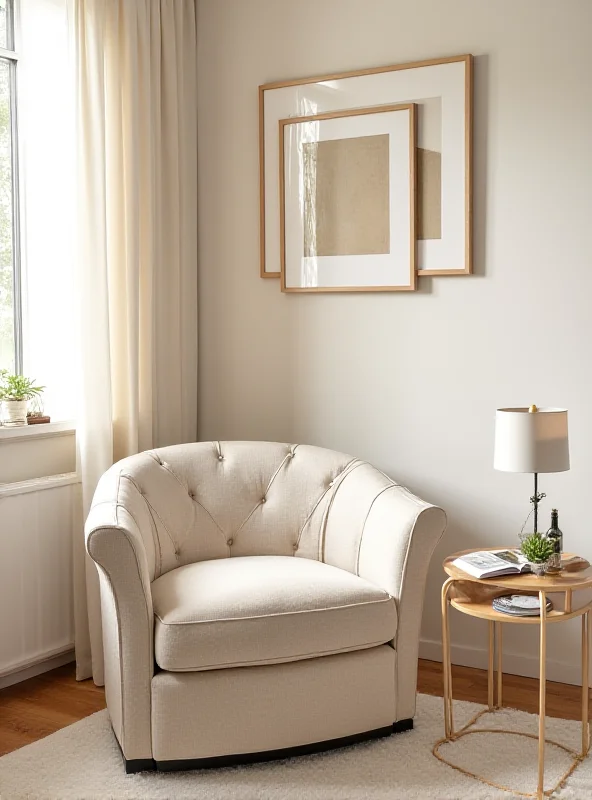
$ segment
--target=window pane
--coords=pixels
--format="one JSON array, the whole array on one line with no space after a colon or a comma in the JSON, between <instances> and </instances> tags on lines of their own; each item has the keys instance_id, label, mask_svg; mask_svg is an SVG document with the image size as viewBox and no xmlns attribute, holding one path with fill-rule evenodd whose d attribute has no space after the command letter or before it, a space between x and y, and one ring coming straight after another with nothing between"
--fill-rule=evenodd
<instances>
[{"instance_id":1,"label":"window pane","mask_svg":"<svg viewBox=\"0 0 592 800\"><path fill-rule=\"evenodd\" d=\"M11 91L10 66L6 60L0 60L0 367L14 371L15 365L14 313L13 294L13 235L12 222L13 218L12 199L13 190L12 179L11 114L10 91Z\"/></svg>"},{"instance_id":2,"label":"window pane","mask_svg":"<svg viewBox=\"0 0 592 800\"><path fill-rule=\"evenodd\" d=\"M0 0L0 47L6 49L13 49L12 22L12 16L11 12L12 8L12 0Z\"/></svg>"}]
</instances>

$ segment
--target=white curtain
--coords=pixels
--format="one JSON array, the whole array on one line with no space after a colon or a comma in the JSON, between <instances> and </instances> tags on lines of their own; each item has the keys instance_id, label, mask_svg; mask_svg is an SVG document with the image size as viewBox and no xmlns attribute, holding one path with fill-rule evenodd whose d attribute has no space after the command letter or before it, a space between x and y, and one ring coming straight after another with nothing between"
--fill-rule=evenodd
<instances>
[{"instance_id":1,"label":"white curtain","mask_svg":"<svg viewBox=\"0 0 592 800\"><path fill-rule=\"evenodd\" d=\"M99 477L114 461L148 448L196 440L197 399L197 235L196 0L26 0L30 5L68 12L68 86L71 91L76 158L65 156L73 168L73 202L77 212L68 217L72 247L73 302L70 311L76 366L72 373L81 377L76 415L85 517ZM85 557L82 531L75 545L75 614L77 678L93 676L96 683L104 683L99 604L95 567Z\"/></svg>"}]
</instances>

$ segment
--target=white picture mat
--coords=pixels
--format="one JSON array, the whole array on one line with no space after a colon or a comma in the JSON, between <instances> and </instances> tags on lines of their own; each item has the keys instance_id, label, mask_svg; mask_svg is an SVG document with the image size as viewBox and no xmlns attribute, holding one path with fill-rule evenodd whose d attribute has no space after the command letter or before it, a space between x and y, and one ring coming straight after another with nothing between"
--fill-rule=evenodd
<instances>
[{"instance_id":1,"label":"white picture mat","mask_svg":"<svg viewBox=\"0 0 592 800\"><path fill-rule=\"evenodd\" d=\"M439 270L466 269L465 224L466 220L465 189L466 182L465 105L465 61L460 61L307 84L264 90L264 120L265 272L278 273L280 269L279 148L277 132L279 120L291 117L389 104L414 102L419 104L418 144L422 146L422 113L429 114L432 106L441 114L441 134L442 238L437 240L422 240L418 242L418 269ZM422 99L441 98L441 105L428 104L422 109Z\"/></svg>"},{"instance_id":2,"label":"white picture mat","mask_svg":"<svg viewBox=\"0 0 592 800\"><path fill-rule=\"evenodd\" d=\"M410 171L411 149L409 108L394 111L289 124L284 127L285 223L285 288L348 287L384 286L405 287L412 285L411 261L413 244L411 237L412 188ZM302 184L304 143L371 136L389 134L389 204L390 254L324 256L304 257L304 197Z\"/></svg>"}]
</instances>

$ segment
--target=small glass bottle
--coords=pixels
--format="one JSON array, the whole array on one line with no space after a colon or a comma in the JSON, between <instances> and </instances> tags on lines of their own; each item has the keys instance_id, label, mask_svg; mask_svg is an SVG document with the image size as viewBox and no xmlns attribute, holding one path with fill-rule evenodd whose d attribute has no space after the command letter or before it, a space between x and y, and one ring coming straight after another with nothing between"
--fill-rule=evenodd
<instances>
[{"instance_id":1,"label":"small glass bottle","mask_svg":"<svg viewBox=\"0 0 592 800\"><path fill-rule=\"evenodd\" d=\"M549 567L559 570L561 567L561 555L563 551L563 534L558 525L558 509L552 509L551 514L551 526L547 532L546 536L554 543L554 553L549 562Z\"/></svg>"}]
</instances>

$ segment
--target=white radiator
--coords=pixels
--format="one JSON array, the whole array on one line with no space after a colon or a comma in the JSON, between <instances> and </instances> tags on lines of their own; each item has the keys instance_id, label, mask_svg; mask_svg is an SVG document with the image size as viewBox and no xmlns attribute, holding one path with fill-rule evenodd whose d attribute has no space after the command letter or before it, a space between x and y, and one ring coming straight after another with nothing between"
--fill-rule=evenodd
<instances>
[{"instance_id":1,"label":"white radiator","mask_svg":"<svg viewBox=\"0 0 592 800\"><path fill-rule=\"evenodd\" d=\"M73 605L72 552L73 535L82 535L81 488L76 473L0 485L0 684L6 686L8 676L71 651L74 639Z\"/></svg>"}]
</instances>

